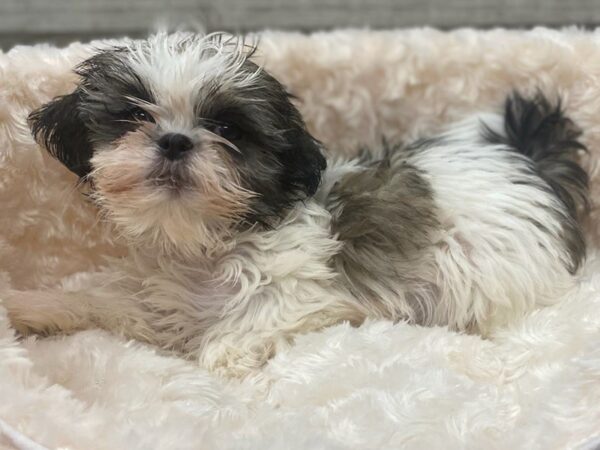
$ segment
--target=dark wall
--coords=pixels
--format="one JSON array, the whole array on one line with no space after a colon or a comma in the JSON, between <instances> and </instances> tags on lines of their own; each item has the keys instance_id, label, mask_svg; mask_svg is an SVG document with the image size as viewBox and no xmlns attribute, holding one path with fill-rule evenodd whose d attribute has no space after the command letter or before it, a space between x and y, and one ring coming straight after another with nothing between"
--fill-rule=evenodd
<instances>
[{"instance_id":1,"label":"dark wall","mask_svg":"<svg viewBox=\"0 0 600 450\"><path fill-rule=\"evenodd\" d=\"M63 44L73 40L87 40L98 37L141 36L161 23L172 24L204 24L208 30L249 31L266 28L289 29L305 31L338 27L359 27L386 28L430 25L441 28L452 28L462 26L491 27L495 26L526 27L537 25L559 26L576 24L590 26L600 23L600 0L352 0L0 0L0 46L5 49L17 43L51 42Z\"/></svg>"}]
</instances>

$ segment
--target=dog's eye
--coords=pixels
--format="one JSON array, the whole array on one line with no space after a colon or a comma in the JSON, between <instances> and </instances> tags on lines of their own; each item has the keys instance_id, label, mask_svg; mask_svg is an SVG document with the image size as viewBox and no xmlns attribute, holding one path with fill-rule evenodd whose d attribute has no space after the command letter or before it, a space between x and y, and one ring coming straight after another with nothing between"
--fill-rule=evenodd
<instances>
[{"instance_id":1,"label":"dog's eye","mask_svg":"<svg viewBox=\"0 0 600 450\"><path fill-rule=\"evenodd\" d=\"M134 108L130 113L132 118L137 121L142 122L149 122L153 123L155 122L153 117L146 111L141 108Z\"/></svg>"},{"instance_id":2,"label":"dog's eye","mask_svg":"<svg viewBox=\"0 0 600 450\"><path fill-rule=\"evenodd\" d=\"M228 123L217 123L208 127L208 130L230 141L237 140L241 138L243 133L240 128L235 125Z\"/></svg>"}]
</instances>

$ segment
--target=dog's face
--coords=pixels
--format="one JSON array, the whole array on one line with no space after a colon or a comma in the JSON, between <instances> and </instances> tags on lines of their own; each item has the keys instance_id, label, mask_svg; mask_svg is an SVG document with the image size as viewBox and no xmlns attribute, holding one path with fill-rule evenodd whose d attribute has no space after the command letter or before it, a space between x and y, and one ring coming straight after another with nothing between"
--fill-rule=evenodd
<instances>
[{"instance_id":1,"label":"dog's face","mask_svg":"<svg viewBox=\"0 0 600 450\"><path fill-rule=\"evenodd\" d=\"M75 70L82 80L73 93L57 98L30 115L30 125L37 140L69 169L91 184L94 198L107 217L117 225L123 235L137 245L147 244L191 252L212 248L241 229L257 223L270 223L294 203L313 194L318 186L325 162L317 142L307 131L300 115L280 83L249 60L249 52L242 42L219 35L200 36L159 34L147 40L103 51L85 61Z\"/></svg>"}]
</instances>

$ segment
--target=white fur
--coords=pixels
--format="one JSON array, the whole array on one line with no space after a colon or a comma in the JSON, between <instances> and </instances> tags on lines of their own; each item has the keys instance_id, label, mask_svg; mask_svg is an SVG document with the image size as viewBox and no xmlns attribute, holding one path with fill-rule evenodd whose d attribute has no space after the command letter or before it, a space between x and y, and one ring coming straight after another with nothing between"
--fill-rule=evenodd
<instances>
[{"instance_id":1,"label":"white fur","mask_svg":"<svg viewBox=\"0 0 600 450\"><path fill-rule=\"evenodd\" d=\"M548 194L533 174L524 173L526 160L505 149L503 145L491 145L482 138L482 125L499 131L503 129L503 118L499 115L481 114L451 127L443 136L441 142L415 154L409 161L422 170L426 179L431 183L438 208L442 229L434 255L434 267L440 295L434 302L439 302L435 309L433 323L448 324L455 328L464 329L475 323L480 331L488 331L497 325L510 323L535 307L550 304L558 300L573 283L572 276L568 272L569 256L561 243L561 223L555 215L564 216L563 210L557 198ZM546 227L543 231L534 223L542 224Z\"/></svg>"},{"instance_id":2,"label":"white fur","mask_svg":"<svg viewBox=\"0 0 600 450\"><path fill-rule=\"evenodd\" d=\"M573 447L585 443L598 428L600 361L594 344L598 339L597 265L591 262L578 290L570 290L567 301L545 309L485 341L477 337L456 335L443 329L423 329L400 324L370 323L357 330L342 325L301 339L292 351L280 353L257 380L225 385L193 365L178 359L156 355L139 345L126 344L112 336L92 331L58 340L15 342L4 319L0 346L2 375L0 417L46 446L70 446L78 448L219 447L279 448L291 444L297 448L432 446L458 448L545 446ZM263 51L277 75L305 99L303 110L318 138L344 146L378 137L373 120L405 137L430 133L439 124L475 108L486 109L498 104L510 84L560 86L566 93L567 110L585 130L591 152L597 135L594 89L583 82L598 69L589 54L598 51L595 34L537 32L526 36L506 32L441 34L425 31L402 33L336 33L315 38L277 35L263 39ZM98 267L98 254L124 253L100 227L93 227L95 214L76 200L65 202L64 194L72 195L73 180L34 146L23 123L26 112L54 95L70 90L68 69L88 51L76 46L64 53L51 49L22 49L2 57L3 87L12 89L3 139L9 151L3 152L1 202L9 220L1 222L0 254L5 286L23 290L55 283L66 275ZM314 252L315 242L329 239L319 234L328 219L317 206L309 206L307 215L292 216L292 230L301 230L311 255L310 275L319 274L323 284L329 275L318 260L336 247L333 241L320 253ZM483 77L488 83L463 85L444 66L470 67L470 55L512 63L485 65L469 74ZM261 263L275 276L302 276L301 258L276 260L267 251ZM232 259L224 276L242 274L249 286L262 283L251 267ZM157 276L124 278L122 283L139 283L156 292L169 283ZM363 56L359 71L343 75L344 48L350 56L355 49ZM389 69L391 60L400 63L413 50L420 61L402 74ZM67 289L80 289L100 274L73 278L62 283ZM296 69L299 55L316 64L310 74ZM535 48L536 59L524 61L517 58L526 47ZM259 241L262 250L273 249L268 235ZM385 79L370 78L370 70L381 70ZM374 80L367 87L356 81L360 76ZM478 52L464 51L466 39ZM123 311L114 320L134 318ZM154 269L169 262L154 261Z\"/></svg>"}]
</instances>

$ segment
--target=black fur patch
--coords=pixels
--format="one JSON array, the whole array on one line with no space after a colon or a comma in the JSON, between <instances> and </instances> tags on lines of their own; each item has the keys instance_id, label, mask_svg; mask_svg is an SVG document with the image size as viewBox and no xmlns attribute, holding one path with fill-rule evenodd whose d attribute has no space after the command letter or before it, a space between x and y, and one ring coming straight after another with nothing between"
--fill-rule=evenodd
<instances>
[{"instance_id":1,"label":"black fur patch","mask_svg":"<svg viewBox=\"0 0 600 450\"><path fill-rule=\"evenodd\" d=\"M29 122L34 138L47 149L50 154L60 161L71 171L83 178L91 171L90 160L93 154L93 147L88 136L88 131L78 109L81 99L81 91L77 90L71 94L59 97L29 115Z\"/></svg>"},{"instance_id":2,"label":"black fur patch","mask_svg":"<svg viewBox=\"0 0 600 450\"><path fill-rule=\"evenodd\" d=\"M515 92L505 103L505 135L493 131L486 127L483 134L488 142L504 144L514 149L531 160L531 168L546 184L550 192L556 196L565 209L565 214L558 219L562 222L564 243L571 256L572 263L568 270L575 272L583 262L586 252L585 242L579 219L579 212L589 209L588 188L588 175L576 161L577 152L586 148L577 140L581 133L571 120L563 114L560 104L554 106L541 94L530 100L524 98Z\"/></svg>"},{"instance_id":3,"label":"black fur patch","mask_svg":"<svg viewBox=\"0 0 600 450\"><path fill-rule=\"evenodd\" d=\"M242 154L232 153L245 188L259 194L251 206L252 211L246 219L247 223L261 222L266 225L294 203L313 195L319 186L322 172L326 167L326 161L322 153L320 143L308 132L300 114L291 101L291 96L279 82L264 70L260 70L253 62L246 60L242 69L248 73L257 73L255 83L247 88L223 90L217 83L208 90L203 90L197 102L198 116L209 122L234 124L242 133L234 142Z\"/></svg>"},{"instance_id":4,"label":"black fur patch","mask_svg":"<svg viewBox=\"0 0 600 450\"><path fill-rule=\"evenodd\" d=\"M128 132L133 130L140 124L134 120L133 113L140 108L130 99L135 99L148 103L154 103L155 99L151 89L145 85L143 80L129 65L126 58L126 50L122 48L116 48L109 51L100 52L82 63L76 69L76 73L80 76L82 81L78 89L81 93L81 102L79 106L79 113L87 128L90 141L94 144L106 144L111 143Z\"/></svg>"}]
</instances>

